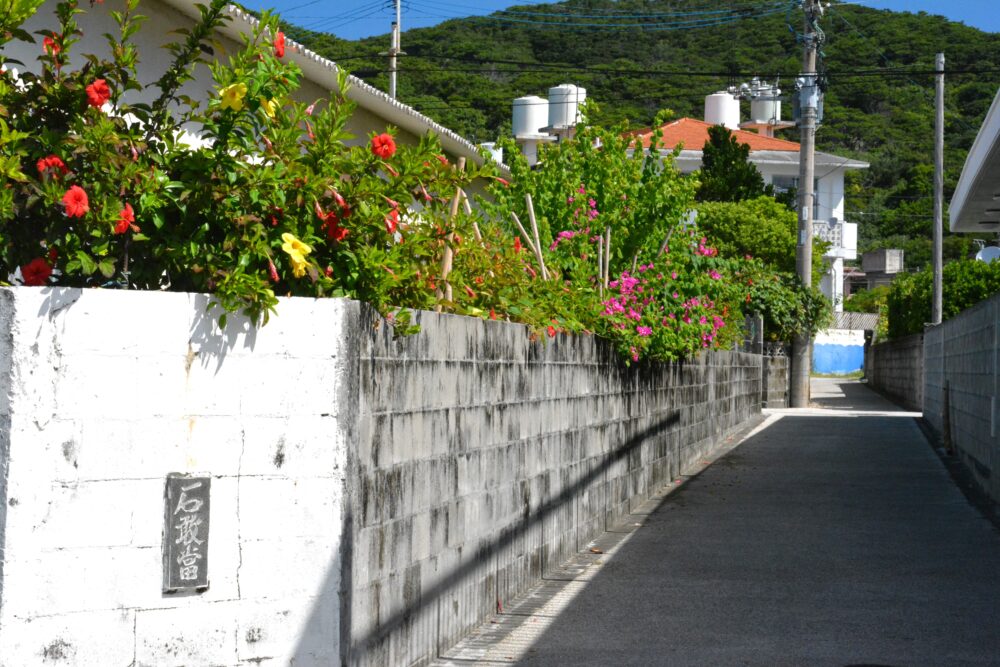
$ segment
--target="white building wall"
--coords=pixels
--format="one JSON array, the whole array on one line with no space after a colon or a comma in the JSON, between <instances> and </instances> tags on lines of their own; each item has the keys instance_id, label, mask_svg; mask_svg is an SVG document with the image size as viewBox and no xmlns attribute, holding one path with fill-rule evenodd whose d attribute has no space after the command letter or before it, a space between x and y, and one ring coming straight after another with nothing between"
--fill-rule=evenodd
<instances>
[{"instance_id":1,"label":"white building wall","mask_svg":"<svg viewBox=\"0 0 1000 667\"><path fill-rule=\"evenodd\" d=\"M106 666L147 665L327 665L339 663L341 543L346 447L340 416L346 412L344 318L358 304L343 300L283 299L269 325L258 330L241 317L231 317L224 332L206 312L207 297L187 294L17 287L0 291L0 499L0 667L54 664ZM208 557L210 588L199 595L161 593L165 478L171 472L212 476Z\"/></svg>"},{"instance_id":2,"label":"white building wall","mask_svg":"<svg viewBox=\"0 0 1000 667\"><path fill-rule=\"evenodd\" d=\"M857 239L856 226L852 223L844 223L844 169L840 168L818 167L815 193L817 205L814 209L814 222L829 223L835 219L840 227L841 246L832 245L824 256L826 260L826 270L821 280L820 290L831 302L835 312L841 312L843 307L843 260L856 258ZM776 165L765 163L756 163L766 183L773 184L775 176L789 176L798 177L798 165Z\"/></svg>"},{"instance_id":3,"label":"white building wall","mask_svg":"<svg viewBox=\"0 0 1000 667\"><path fill-rule=\"evenodd\" d=\"M814 219L818 221L827 221L834 217L839 221L844 221L844 169L836 169L831 171L827 168L817 168L816 194L818 209ZM773 184L775 176L787 176L799 178L798 164L786 165L779 165L754 162L767 184Z\"/></svg>"},{"instance_id":4,"label":"white building wall","mask_svg":"<svg viewBox=\"0 0 1000 667\"><path fill-rule=\"evenodd\" d=\"M162 47L171 41L181 41L183 37L172 31L191 28L195 23L190 17L161 0L143 0L136 11L147 18L133 39L139 54L138 79L143 85L155 83L172 63L172 54ZM123 10L123 0L107 0L101 4L81 3L82 13L75 18L83 34L70 50L71 66L75 71L85 64L84 54L94 54L103 59L110 59L110 52L104 33L119 36L119 31L110 13ZM42 69L38 58L42 53L41 37L33 44L15 40L4 44L0 52L7 58L20 61L24 65L10 65L20 70L38 72ZM346 127L355 137L348 143L366 143L371 132L384 132L389 122L366 109L357 106ZM218 94L207 64L196 65L193 79L182 87L181 92L203 105ZM49 0L22 27L32 35L39 30L58 30L58 24L54 13L57 1ZM329 100L330 90L303 76L300 89L294 94L297 100L304 103ZM224 62L243 47L240 41L217 32L213 37L217 58ZM155 87L143 91L129 92L125 99L130 102L151 102L159 92ZM419 138L409 132L398 131L397 140L407 144L415 144Z\"/></svg>"}]
</instances>

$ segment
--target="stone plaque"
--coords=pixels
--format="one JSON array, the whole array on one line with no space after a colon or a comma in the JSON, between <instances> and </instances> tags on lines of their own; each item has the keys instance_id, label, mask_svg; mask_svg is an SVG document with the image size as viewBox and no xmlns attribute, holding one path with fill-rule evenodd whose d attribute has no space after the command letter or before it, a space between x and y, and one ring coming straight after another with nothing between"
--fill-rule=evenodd
<instances>
[{"instance_id":1,"label":"stone plaque","mask_svg":"<svg viewBox=\"0 0 1000 667\"><path fill-rule=\"evenodd\" d=\"M208 576L208 558L211 478L171 473L166 479L165 504L163 583L163 592L168 593L187 591L204 591L209 587Z\"/></svg>"}]
</instances>

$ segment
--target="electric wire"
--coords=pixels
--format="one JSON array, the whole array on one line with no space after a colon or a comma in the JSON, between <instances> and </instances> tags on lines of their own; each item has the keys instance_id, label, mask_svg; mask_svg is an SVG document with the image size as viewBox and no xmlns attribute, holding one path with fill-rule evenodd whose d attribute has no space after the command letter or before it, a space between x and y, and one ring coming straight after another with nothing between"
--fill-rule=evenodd
<instances>
[{"instance_id":1,"label":"electric wire","mask_svg":"<svg viewBox=\"0 0 1000 667\"><path fill-rule=\"evenodd\" d=\"M550 17L570 19L612 19L616 20L656 18L683 18L688 17L728 15L757 11L761 9L772 9L779 6L783 9L789 4L788 0L758 0L754 2L745 2L741 5L726 8L695 11L654 12L644 13L633 13L622 10L613 13L609 11L596 14L582 14L571 11L556 12L525 11L506 9L497 10L496 14L515 16L540 17L546 18ZM411 0L406 4L415 4L440 8L446 6L467 9L471 7L433 0Z\"/></svg>"}]
</instances>

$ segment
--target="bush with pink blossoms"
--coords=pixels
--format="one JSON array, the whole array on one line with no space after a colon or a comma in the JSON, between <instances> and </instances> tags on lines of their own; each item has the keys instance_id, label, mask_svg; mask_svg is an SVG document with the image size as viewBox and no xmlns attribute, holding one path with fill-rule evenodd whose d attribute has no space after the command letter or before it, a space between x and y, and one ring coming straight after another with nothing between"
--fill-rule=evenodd
<instances>
[{"instance_id":1,"label":"bush with pink blossoms","mask_svg":"<svg viewBox=\"0 0 1000 667\"><path fill-rule=\"evenodd\" d=\"M663 359L677 359L691 356L705 349L729 348L740 339L742 319L741 305L742 288L734 281L724 279L738 267L738 262L718 258L715 251L689 233L671 245L670 249L650 262L638 265L635 272L626 271L609 283L609 290L602 303L601 319L605 329L620 351L634 361L644 357Z\"/></svg>"}]
</instances>

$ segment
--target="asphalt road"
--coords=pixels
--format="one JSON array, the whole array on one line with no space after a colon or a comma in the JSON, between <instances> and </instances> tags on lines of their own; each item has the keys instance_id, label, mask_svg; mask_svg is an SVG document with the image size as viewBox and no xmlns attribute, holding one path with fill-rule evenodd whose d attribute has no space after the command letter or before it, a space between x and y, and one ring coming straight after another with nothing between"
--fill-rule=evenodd
<instances>
[{"instance_id":1,"label":"asphalt road","mask_svg":"<svg viewBox=\"0 0 1000 667\"><path fill-rule=\"evenodd\" d=\"M604 558L551 617L518 655L490 662L516 662L523 665L762 665L903 666L1000 665L1000 532L966 500L913 420L858 383L814 382L814 402L832 410L788 411L664 500L614 553Z\"/></svg>"}]
</instances>

